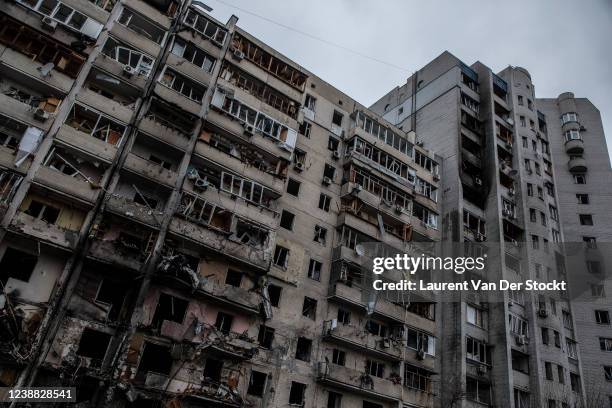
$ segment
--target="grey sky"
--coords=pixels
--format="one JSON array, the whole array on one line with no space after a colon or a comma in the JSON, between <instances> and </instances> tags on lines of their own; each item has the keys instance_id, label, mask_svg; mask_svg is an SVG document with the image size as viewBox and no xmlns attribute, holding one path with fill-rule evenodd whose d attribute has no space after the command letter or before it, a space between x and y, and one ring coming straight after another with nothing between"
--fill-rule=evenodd
<instances>
[{"instance_id":1,"label":"grey sky","mask_svg":"<svg viewBox=\"0 0 612 408\"><path fill-rule=\"evenodd\" d=\"M481 0L407 1L403 0L311 0L307 1L205 0L213 9L212 15L225 23L231 14L237 14L241 27L365 105L369 105L395 86L403 84L410 73L378 63L278 26L226 5L231 4L370 56L415 71L446 49L468 64L479 60L497 72L509 65L525 67L530 71L538 97L555 97L562 92L571 91L578 97L588 97L601 111L609 148L612 153L612 0L540 0L536 1L514 0L501 1Z\"/></svg>"}]
</instances>

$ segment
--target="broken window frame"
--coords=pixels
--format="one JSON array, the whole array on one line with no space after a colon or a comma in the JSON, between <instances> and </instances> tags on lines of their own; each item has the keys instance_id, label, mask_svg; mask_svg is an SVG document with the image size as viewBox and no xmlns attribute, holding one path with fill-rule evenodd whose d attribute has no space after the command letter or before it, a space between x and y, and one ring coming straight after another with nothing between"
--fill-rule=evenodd
<instances>
[{"instance_id":1,"label":"broken window frame","mask_svg":"<svg viewBox=\"0 0 612 408\"><path fill-rule=\"evenodd\" d=\"M391 185L385 181L373 175L368 171L356 166L351 165L348 181L358 184L364 189L369 192L392 204L398 205L406 209L410 209L412 201L412 197L399 189Z\"/></svg>"},{"instance_id":2,"label":"broken window frame","mask_svg":"<svg viewBox=\"0 0 612 408\"><path fill-rule=\"evenodd\" d=\"M388 175L393 178L401 178L410 184L414 184L416 172L410 168L407 164L372 145L372 144L357 136L353 138L348 142L345 150L347 154L358 154L369 162L373 163L375 168Z\"/></svg>"},{"instance_id":3,"label":"broken window frame","mask_svg":"<svg viewBox=\"0 0 612 408\"><path fill-rule=\"evenodd\" d=\"M438 188L435 186L424 180L419 177L416 177L415 188L415 192L424 196L430 199L436 203L438 199Z\"/></svg>"},{"instance_id":4,"label":"broken window frame","mask_svg":"<svg viewBox=\"0 0 612 408\"><path fill-rule=\"evenodd\" d=\"M0 18L0 42L18 52L28 56L32 60L44 65L53 64L52 69L62 73L74 79L80 70L86 59L83 55L69 48L54 40L49 35L44 35L34 30L28 26L6 15ZM6 38L6 32L11 33L18 33L12 38ZM30 48L24 49L23 44L27 44ZM36 46L42 43L42 46Z\"/></svg>"},{"instance_id":5,"label":"broken window frame","mask_svg":"<svg viewBox=\"0 0 612 408\"><path fill-rule=\"evenodd\" d=\"M231 333L231 329L233 325L235 318L233 315L219 311L217 315L214 327L221 332L227 335L227 334Z\"/></svg>"},{"instance_id":6,"label":"broken window frame","mask_svg":"<svg viewBox=\"0 0 612 408\"><path fill-rule=\"evenodd\" d=\"M212 73L217 61L216 59L206 52L192 43L180 37L176 36L171 49L171 53L179 57L200 68L205 72ZM195 63L199 55L201 56L203 64L199 65ZM186 56L191 50L191 59Z\"/></svg>"},{"instance_id":7,"label":"broken window frame","mask_svg":"<svg viewBox=\"0 0 612 408\"><path fill-rule=\"evenodd\" d=\"M243 90L261 101L293 119L297 119L300 104L259 79L244 72L226 61L223 64L220 76L238 88Z\"/></svg>"},{"instance_id":8,"label":"broken window frame","mask_svg":"<svg viewBox=\"0 0 612 408\"><path fill-rule=\"evenodd\" d=\"M252 395L258 397L263 397L267 387L266 388L267 383L268 375L267 373L261 372L255 370L251 370L251 374L249 378L249 383L247 389L247 394ZM263 383L258 385L254 384L254 377L259 377L257 378L263 379Z\"/></svg>"},{"instance_id":9,"label":"broken window frame","mask_svg":"<svg viewBox=\"0 0 612 408\"><path fill-rule=\"evenodd\" d=\"M321 277L322 268L323 266L322 262L316 260L311 258L309 262L308 272L307 274L308 278L312 279L316 281L320 281Z\"/></svg>"},{"instance_id":10,"label":"broken window frame","mask_svg":"<svg viewBox=\"0 0 612 408\"><path fill-rule=\"evenodd\" d=\"M297 340L296 345L295 359L306 362L310 362L312 353L312 340L305 337L300 336Z\"/></svg>"},{"instance_id":11,"label":"broken window frame","mask_svg":"<svg viewBox=\"0 0 612 408\"><path fill-rule=\"evenodd\" d=\"M261 48L238 33L234 33L232 41L232 50L242 52L247 59L256 65L268 72L288 85L303 92L308 77L297 69L265 51Z\"/></svg>"},{"instance_id":12,"label":"broken window frame","mask_svg":"<svg viewBox=\"0 0 612 408\"><path fill-rule=\"evenodd\" d=\"M222 171L221 176L220 190L221 190L231 195L239 197L258 206L264 207L270 209L272 198L266 198L266 192L272 192L268 188L258 183L237 175L228 172Z\"/></svg>"},{"instance_id":13,"label":"broken window frame","mask_svg":"<svg viewBox=\"0 0 612 408\"><path fill-rule=\"evenodd\" d=\"M215 105L215 98L213 98L213 105L216 106L224 112L237 119L252 126L263 134L282 143L292 151L295 146L295 139L297 135L296 131L267 115L228 95L223 95L222 102ZM214 94L221 93L218 88ZM288 140L290 135L292 140Z\"/></svg>"},{"instance_id":14,"label":"broken window frame","mask_svg":"<svg viewBox=\"0 0 612 408\"><path fill-rule=\"evenodd\" d=\"M23 212L29 215L38 220L51 224L56 224L62 212L62 208L53 206L41 201L35 199L31 199L27 209ZM36 211L32 209L32 205L40 205L40 210ZM48 214L46 214L49 209L52 211L50 219ZM54 220L50 220L51 217Z\"/></svg>"},{"instance_id":15,"label":"broken window frame","mask_svg":"<svg viewBox=\"0 0 612 408\"><path fill-rule=\"evenodd\" d=\"M287 268L290 254L290 250L283 246L277 244L275 248L273 261L274 265L280 268L285 269Z\"/></svg>"},{"instance_id":16,"label":"broken window frame","mask_svg":"<svg viewBox=\"0 0 612 408\"><path fill-rule=\"evenodd\" d=\"M413 201L412 211L412 215L421 221L425 225L430 228L437 230L438 226L438 215L431 210Z\"/></svg>"},{"instance_id":17,"label":"broken window frame","mask_svg":"<svg viewBox=\"0 0 612 408\"><path fill-rule=\"evenodd\" d=\"M59 172L65 175L73 178L77 178L81 181L86 182L93 182L85 175L74 165L67 159L57 152L58 148L57 146L53 146L47 155L43 162L43 166L49 167L51 169ZM69 172L65 171L67 170L72 170Z\"/></svg>"},{"instance_id":18,"label":"broken window frame","mask_svg":"<svg viewBox=\"0 0 612 408\"><path fill-rule=\"evenodd\" d=\"M470 336L466 336L466 359L474 361L484 364L489 365L491 364L489 347L484 341L478 340Z\"/></svg>"},{"instance_id":19,"label":"broken window frame","mask_svg":"<svg viewBox=\"0 0 612 408\"><path fill-rule=\"evenodd\" d=\"M423 331L414 328L408 327L406 330L406 347L418 351L422 351L430 356L435 357L436 338L433 336Z\"/></svg>"},{"instance_id":20,"label":"broken window frame","mask_svg":"<svg viewBox=\"0 0 612 408\"><path fill-rule=\"evenodd\" d=\"M64 124L74 128L78 131L105 142L116 146L120 146L124 138L127 128L127 126L111 117L99 111L82 104L75 102L65 120ZM83 114L90 114L97 115L93 125L89 131L85 131L81 126L83 123L79 124L79 128L74 127L69 121L76 118L77 109L82 109L84 110ZM119 135L114 144L108 139L114 131ZM105 125L101 126L101 121Z\"/></svg>"},{"instance_id":21,"label":"broken window frame","mask_svg":"<svg viewBox=\"0 0 612 408\"><path fill-rule=\"evenodd\" d=\"M116 2L116 0L88 0L89 2L102 9L108 12L110 12L113 8Z\"/></svg>"},{"instance_id":22,"label":"broken window frame","mask_svg":"<svg viewBox=\"0 0 612 408\"><path fill-rule=\"evenodd\" d=\"M145 37L159 45L163 45L167 35L167 31L163 28L144 16L128 7L124 7L121 14L117 20L117 23L122 25L131 31L137 34ZM148 31L136 25L132 28L132 20L139 20L143 23L150 26ZM151 32L155 30L159 30L157 34ZM133 23L137 24L138 22Z\"/></svg>"},{"instance_id":23,"label":"broken window frame","mask_svg":"<svg viewBox=\"0 0 612 408\"><path fill-rule=\"evenodd\" d=\"M215 222L215 217L219 216L222 217L227 210L213 203L211 203L197 195L183 192L181 199L181 204L177 210L181 215L190 220L225 233L230 233L233 215L230 214L230 219L222 223ZM193 212L195 207L196 211L195 216Z\"/></svg>"},{"instance_id":24,"label":"broken window frame","mask_svg":"<svg viewBox=\"0 0 612 408\"><path fill-rule=\"evenodd\" d=\"M316 320L317 311L318 303L316 299L305 296L303 302L302 313L301 313L303 317L306 317L312 320Z\"/></svg>"},{"instance_id":25,"label":"broken window frame","mask_svg":"<svg viewBox=\"0 0 612 408\"><path fill-rule=\"evenodd\" d=\"M265 349L271 349L273 344L274 340L275 329L264 325L260 325L258 336L258 342L259 346Z\"/></svg>"},{"instance_id":26,"label":"broken window frame","mask_svg":"<svg viewBox=\"0 0 612 408\"><path fill-rule=\"evenodd\" d=\"M12 198L24 177L19 174L0 168L0 204L7 204L11 202Z\"/></svg>"},{"instance_id":27,"label":"broken window frame","mask_svg":"<svg viewBox=\"0 0 612 408\"><path fill-rule=\"evenodd\" d=\"M178 71L166 65L160 74L158 80L158 82L168 88L169 88L195 102L201 104L207 90L207 87L192 79L179 73Z\"/></svg>"},{"instance_id":28,"label":"broken window frame","mask_svg":"<svg viewBox=\"0 0 612 408\"><path fill-rule=\"evenodd\" d=\"M413 157L414 147L412 143L408 139L408 138L393 131L389 127L382 124L377 120L368 115L362 111L356 111L355 127L363 129L367 133L382 141L400 152L412 158Z\"/></svg>"},{"instance_id":29,"label":"broken window frame","mask_svg":"<svg viewBox=\"0 0 612 408\"><path fill-rule=\"evenodd\" d=\"M90 17L78 11L66 4L58 0L49 0L57 2L53 8L49 10L41 8L48 0L15 0L20 4L31 10L44 16L43 18L50 18L59 23L71 31L75 31L93 39L97 38L103 27L101 23ZM64 13L68 11L63 18L58 17L60 12ZM83 29L88 28L89 30Z\"/></svg>"},{"instance_id":30,"label":"broken window frame","mask_svg":"<svg viewBox=\"0 0 612 408\"><path fill-rule=\"evenodd\" d=\"M128 66L137 71L137 74L147 77L151 74L155 59L141 51L137 50L110 36L109 35L102 49L102 54L114 60L119 64L123 66ZM121 55L127 53L127 59Z\"/></svg>"},{"instance_id":31,"label":"broken window frame","mask_svg":"<svg viewBox=\"0 0 612 408\"><path fill-rule=\"evenodd\" d=\"M320 243L321 245L325 245L326 243L327 232L327 228L323 227L319 225L315 225L314 230L314 236L313 241L316 242Z\"/></svg>"},{"instance_id":32,"label":"broken window frame","mask_svg":"<svg viewBox=\"0 0 612 408\"><path fill-rule=\"evenodd\" d=\"M227 36L228 31L202 14L198 13L194 8L190 8L182 21L184 25L191 28L198 33L220 47L222 46Z\"/></svg>"}]
</instances>

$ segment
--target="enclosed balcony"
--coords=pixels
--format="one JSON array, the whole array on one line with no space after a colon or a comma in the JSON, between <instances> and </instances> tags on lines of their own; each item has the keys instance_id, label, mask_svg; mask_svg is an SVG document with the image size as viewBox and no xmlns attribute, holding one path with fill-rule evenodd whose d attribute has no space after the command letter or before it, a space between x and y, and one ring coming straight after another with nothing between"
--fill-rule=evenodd
<instances>
[{"instance_id":1,"label":"enclosed balcony","mask_svg":"<svg viewBox=\"0 0 612 408\"><path fill-rule=\"evenodd\" d=\"M586 159L585 159L581 156L574 156L576 157L571 157L569 161L568 162L568 168L570 172L575 173L584 173L588 170L587 165Z\"/></svg>"},{"instance_id":2,"label":"enclosed balcony","mask_svg":"<svg viewBox=\"0 0 612 408\"><path fill-rule=\"evenodd\" d=\"M575 154L579 155L583 153L584 149L584 143L582 139L580 138L576 138L578 139L571 139L566 141L565 144L565 149L566 153L571 155Z\"/></svg>"}]
</instances>

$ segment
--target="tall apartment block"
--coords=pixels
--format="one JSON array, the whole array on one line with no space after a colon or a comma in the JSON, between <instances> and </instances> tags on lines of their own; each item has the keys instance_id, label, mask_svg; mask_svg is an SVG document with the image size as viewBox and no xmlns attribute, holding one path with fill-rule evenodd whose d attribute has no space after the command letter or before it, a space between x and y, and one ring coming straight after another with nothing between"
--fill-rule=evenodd
<instances>
[{"instance_id":1,"label":"tall apartment block","mask_svg":"<svg viewBox=\"0 0 612 408\"><path fill-rule=\"evenodd\" d=\"M529 72L512 66L496 74L479 62L469 66L445 52L368 109L238 27L236 16L225 23L216 20L195 2L170 0L1 0L0 62L0 386L76 386L79 407L263 407L392 408L459 407L599 407L611 397L606 361L612 338L604 288L594 285L593 293L602 299L577 305L563 293L543 296L514 291L497 303L468 295L455 304L374 296L362 271L364 244L381 243L398 252L411 252L417 243L468 242L488 253L487 277L513 280L565 278L562 241L588 241L591 246L609 239L611 222L601 191L610 194L610 169L599 114L588 101L565 93L557 99L536 99ZM598 382L599 400L589 401L590 384Z\"/></svg>"},{"instance_id":2,"label":"tall apartment block","mask_svg":"<svg viewBox=\"0 0 612 408\"><path fill-rule=\"evenodd\" d=\"M610 241L610 217L605 204L612 190L610 182L611 171L600 118L595 108L586 99L575 100L572 94L563 94L556 100L536 99L534 85L527 70L511 66L496 74L480 62L468 66L446 51L370 107L400 129L417 132L417 143L433 150L443 158L440 232L442 241L485 243L488 252L487 277L495 281L500 278L512 281L567 279L562 241ZM449 384L441 389L442 406L461 406L566 407L581 406L606 407L610 402L608 358L610 327L604 291L593 289L601 298L598 306L590 299L583 305L571 303L566 292L551 294L508 291L501 302L487 302L477 296L467 297L464 302L440 305L442 322L440 368L442 384Z\"/></svg>"},{"instance_id":3,"label":"tall apartment block","mask_svg":"<svg viewBox=\"0 0 612 408\"><path fill-rule=\"evenodd\" d=\"M237 27L235 16L223 24L189 1L156 0L144 1L2 0L0 39L0 185L2 209L0 256L1 385L12 386L74 386L81 406L152 407L431 407L438 401L439 312L433 303L402 304L379 298L374 306L364 301L359 244L379 241L403 252L412 241L439 241L438 208L439 158L415 143L415 133L401 130Z\"/></svg>"}]
</instances>

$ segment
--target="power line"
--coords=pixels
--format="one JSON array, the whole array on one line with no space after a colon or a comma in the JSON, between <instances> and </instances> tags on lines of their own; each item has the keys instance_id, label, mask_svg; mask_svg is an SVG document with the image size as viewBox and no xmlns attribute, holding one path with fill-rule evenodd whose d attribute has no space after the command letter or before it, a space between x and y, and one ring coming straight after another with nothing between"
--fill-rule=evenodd
<instances>
[{"instance_id":1,"label":"power line","mask_svg":"<svg viewBox=\"0 0 612 408\"><path fill-rule=\"evenodd\" d=\"M242 12L263 20L270 23L299 34L316 41L324 43L330 46L335 47L354 54L363 58L409 73L413 72L408 69L386 61L365 54L361 52L342 45L317 36L309 33L276 21L264 16L229 3L223 0L215 0L215 1L228 7L233 8Z\"/></svg>"}]
</instances>

